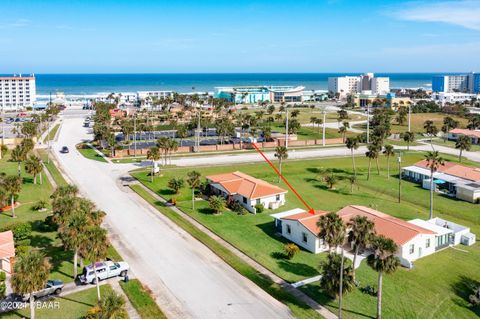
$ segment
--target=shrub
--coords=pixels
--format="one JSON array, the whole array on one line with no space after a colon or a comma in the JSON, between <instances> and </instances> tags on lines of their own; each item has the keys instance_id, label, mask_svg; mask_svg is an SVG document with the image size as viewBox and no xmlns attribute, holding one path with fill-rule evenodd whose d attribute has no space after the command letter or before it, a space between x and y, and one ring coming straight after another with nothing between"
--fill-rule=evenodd
<instances>
[{"instance_id":1,"label":"shrub","mask_svg":"<svg viewBox=\"0 0 480 319\"><path fill-rule=\"evenodd\" d=\"M265 209L263 204L259 203L261 204L257 204L255 205L256 213L262 213L264 210Z\"/></svg>"},{"instance_id":2,"label":"shrub","mask_svg":"<svg viewBox=\"0 0 480 319\"><path fill-rule=\"evenodd\" d=\"M41 200L39 201L32 206L32 209L35 211L39 211L44 210L47 206L47 202L43 200Z\"/></svg>"},{"instance_id":3,"label":"shrub","mask_svg":"<svg viewBox=\"0 0 480 319\"><path fill-rule=\"evenodd\" d=\"M219 196L211 196L209 199L209 205L210 209L212 209L214 214L218 214L222 212L225 208L225 200L223 197Z\"/></svg>"},{"instance_id":4,"label":"shrub","mask_svg":"<svg viewBox=\"0 0 480 319\"><path fill-rule=\"evenodd\" d=\"M4 298L6 295L6 286L5 282L0 282L0 298Z\"/></svg>"},{"instance_id":5,"label":"shrub","mask_svg":"<svg viewBox=\"0 0 480 319\"><path fill-rule=\"evenodd\" d=\"M4 272L0 272L0 282L2 282L6 280L6 273Z\"/></svg>"},{"instance_id":6,"label":"shrub","mask_svg":"<svg viewBox=\"0 0 480 319\"><path fill-rule=\"evenodd\" d=\"M20 223L15 225L14 225L12 229L14 237L15 242L18 242L29 238L31 234L32 230L32 227L30 223Z\"/></svg>"},{"instance_id":7,"label":"shrub","mask_svg":"<svg viewBox=\"0 0 480 319\"><path fill-rule=\"evenodd\" d=\"M20 256L26 253L30 250L30 247L28 246L20 245L15 248L15 252L17 256Z\"/></svg>"},{"instance_id":8,"label":"shrub","mask_svg":"<svg viewBox=\"0 0 480 319\"><path fill-rule=\"evenodd\" d=\"M473 290L473 294L470 295L469 298L470 303L473 307L480 306L480 285Z\"/></svg>"},{"instance_id":9,"label":"shrub","mask_svg":"<svg viewBox=\"0 0 480 319\"><path fill-rule=\"evenodd\" d=\"M184 180L181 178L173 178L168 181L168 187L171 189L177 194L181 191L179 190L184 187Z\"/></svg>"},{"instance_id":10,"label":"shrub","mask_svg":"<svg viewBox=\"0 0 480 319\"><path fill-rule=\"evenodd\" d=\"M237 213L241 211L241 210L245 208L237 201L235 199L228 204L228 208Z\"/></svg>"},{"instance_id":11,"label":"shrub","mask_svg":"<svg viewBox=\"0 0 480 319\"><path fill-rule=\"evenodd\" d=\"M295 255L296 254L299 252L299 247L295 244L293 243L289 243L284 246L284 250L288 259L292 259Z\"/></svg>"},{"instance_id":12,"label":"shrub","mask_svg":"<svg viewBox=\"0 0 480 319\"><path fill-rule=\"evenodd\" d=\"M39 224L39 230L43 232L49 232L56 231L58 228L58 226L54 221L53 215L48 215L43 222Z\"/></svg>"}]
</instances>

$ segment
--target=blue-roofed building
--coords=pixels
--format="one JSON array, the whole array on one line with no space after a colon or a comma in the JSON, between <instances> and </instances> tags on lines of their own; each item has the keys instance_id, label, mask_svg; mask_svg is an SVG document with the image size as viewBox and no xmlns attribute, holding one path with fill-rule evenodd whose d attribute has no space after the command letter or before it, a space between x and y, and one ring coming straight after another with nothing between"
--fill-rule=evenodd
<instances>
[{"instance_id":1,"label":"blue-roofed building","mask_svg":"<svg viewBox=\"0 0 480 319\"><path fill-rule=\"evenodd\" d=\"M239 104L256 104L260 102L280 103L282 102L291 103L303 101L304 86L293 87L295 86L237 86L235 87L215 87L215 97L226 99L227 101Z\"/></svg>"}]
</instances>

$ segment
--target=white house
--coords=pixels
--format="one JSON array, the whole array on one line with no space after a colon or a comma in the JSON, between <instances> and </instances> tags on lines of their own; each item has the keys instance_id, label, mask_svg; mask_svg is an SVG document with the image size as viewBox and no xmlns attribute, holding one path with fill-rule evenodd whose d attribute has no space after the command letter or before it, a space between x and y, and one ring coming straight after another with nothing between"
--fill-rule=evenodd
<instances>
[{"instance_id":1,"label":"white house","mask_svg":"<svg viewBox=\"0 0 480 319\"><path fill-rule=\"evenodd\" d=\"M212 192L217 195L220 195L230 200L238 201L243 206L251 213L256 213L256 209L255 206L261 204L266 208L275 209L285 204L285 195L287 191L279 187L266 182L243 173L237 171L235 172L208 176L206 177Z\"/></svg>"},{"instance_id":2,"label":"white house","mask_svg":"<svg viewBox=\"0 0 480 319\"><path fill-rule=\"evenodd\" d=\"M469 246L475 243L476 236L470 232L470 228L448 221L437 217L429 220L427 222L451 231L450 240L450 244L455 246L456 245L461 244Z\"/></svg>"}]
</instances>

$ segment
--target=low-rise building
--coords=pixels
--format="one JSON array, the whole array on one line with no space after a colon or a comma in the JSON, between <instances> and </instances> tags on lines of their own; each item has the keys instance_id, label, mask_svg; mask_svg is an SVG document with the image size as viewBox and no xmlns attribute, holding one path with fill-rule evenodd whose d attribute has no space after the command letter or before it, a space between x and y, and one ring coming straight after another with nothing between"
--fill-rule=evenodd
<instances>
[{"instance_id":1,"label":"low-rise building","mask_svg":"<svg viewBox=\"0 0 480 319\"><path fill-rule=\"evenodd\" d=\"M391 239L397 244L398 248L396 255L404 267L412 268L415 260L432 254L447 247L461 243L466 245L470 245L475 242L475 235L470 233L469 228L438 218L427 221L416 219L408 222L365 206L350 205L343 208L337 212L346 225L354 216L363 216L374 223L375 233ZM299 208L271 215L274 219L276 232L310 252L319 253L330 249L318 236L320 230L317 224L319 218L328 212L316 211L312 214ZM351 244L347 249L353 248Z\"/></svg>"},{"instance_id":2,"label":"low-rise building","mask_svg":"<svg viewBox=\"0 0 480 319\"><path fill-rule=\"evenodd\" d=\"M480 201L480 168L474 168L451 162L445 162L443 166L442 164L433 175L433 187L435 191L444 193L453 197L474 203ZM431 173L426 160L422 160L411 166L405 167L402 168L402 175L404 178L420 184L426 189L430 189L430 177Z\"/></svg>"},{"instance_id":3,"label":"low-rise building","mask_svg":"<svg viewBox=\"0 0 480 319\"><path fill-rule=\"evenodd\" d=\"M250 212L255 214L256 210L255 206L261 204L264 208L275 209L285 204L285 195L287 191L277 186L271 184L238 171L235 172L208 176L206 178L209 184L210 189L213 194L223 196L229 201L237 201Z\"/></svg>"},{"instance_id":4,"label":"low-rise building","mask_svg":"<svg viewBox=\"0 0 480 319\"><path fill-rule=\"evenodd\" d=\"M450 130L448 134L448 140L456 141L457 140L459 136L467 136L471 138L471 143L474 144L480 144L480 130L473 130L457 128L456 129Z\"/></svg>"},{"instance_id":5,"label":"low-rise building","mask_svg":"<svg viewBox=\"0 0 480 319\"><path fill-rule=\"evenodd\" d=\"M438 103L444 104L447 103L453 103L451 104L458 103L469 102L473 99L478 99L480 95L471 93L451 92L433 92L431 98L432 100Z\"/></svg>"},{"instance_id":6,"label":"low-rise building","mask_svg":"<svg viewBox=\"0 0 480 319\"><path fill-rule=\"evenodd\" d=\"M15 256L15 251L13 233L12 231L6 231L0 233L0 270L11 274L13 265L13 260Z\"/></svg>"},{"instance_id":7,"label":"low-rise building","mask_svg":"<svg viewBox=\"0 0 480 319\"><path fill-rule=\"evenodd\" d=\"M214 97L217 98L222 98L230 102L233 102L237 104L256 104L260 102L280 103L283 102L288 103L303 102L303 93L305 88L301 86L237 86L235 87L216 87Z\"/></svg>"}]
</instances>

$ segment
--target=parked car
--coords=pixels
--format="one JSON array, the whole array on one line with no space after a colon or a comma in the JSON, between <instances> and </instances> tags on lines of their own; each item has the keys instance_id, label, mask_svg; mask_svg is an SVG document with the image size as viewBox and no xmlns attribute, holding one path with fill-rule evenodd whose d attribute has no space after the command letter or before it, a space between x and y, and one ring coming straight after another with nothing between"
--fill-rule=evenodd
<instances>
[{"instance_id":1,"label":"parked car","mask_svg":"<svg viewBox=\"0 0 480 319\"><path fill-rule=\"evenodd\" d=\"M64 282L60 280L48 280L46 285L45 288L39 291L33 293L34 298L38 298L54 294L58 296L61 292L64 286Z\"/></svg>"},{"instance_id":2,"label":"parked car","mask_svg":"<svg viewBox=\"0 0 480 319\"><path fill-rule=\"evenodd\" d=\"M69 150L67 146L63 146L60 151L60 153L65 153L63 154L68 153L69 153Z\"/></svg>"},{"instance_id":3,"label":"parked car","mask_svg":"<svg viewBox=\"0 0 480 319\"><path fill-rule=\"evenodd\" d=\"M129 269L129 265L125 262L104 261L106 262L99 262L95 264L98 280L103 280L114 277L118 276L125 277ZM93 270L93 266L90 265L83 268L83 271L81 275L79 275L79 280L81 284L89 284L87 283L95 284L96 282L95 274Z\"/></svg>"}]
</instances>

